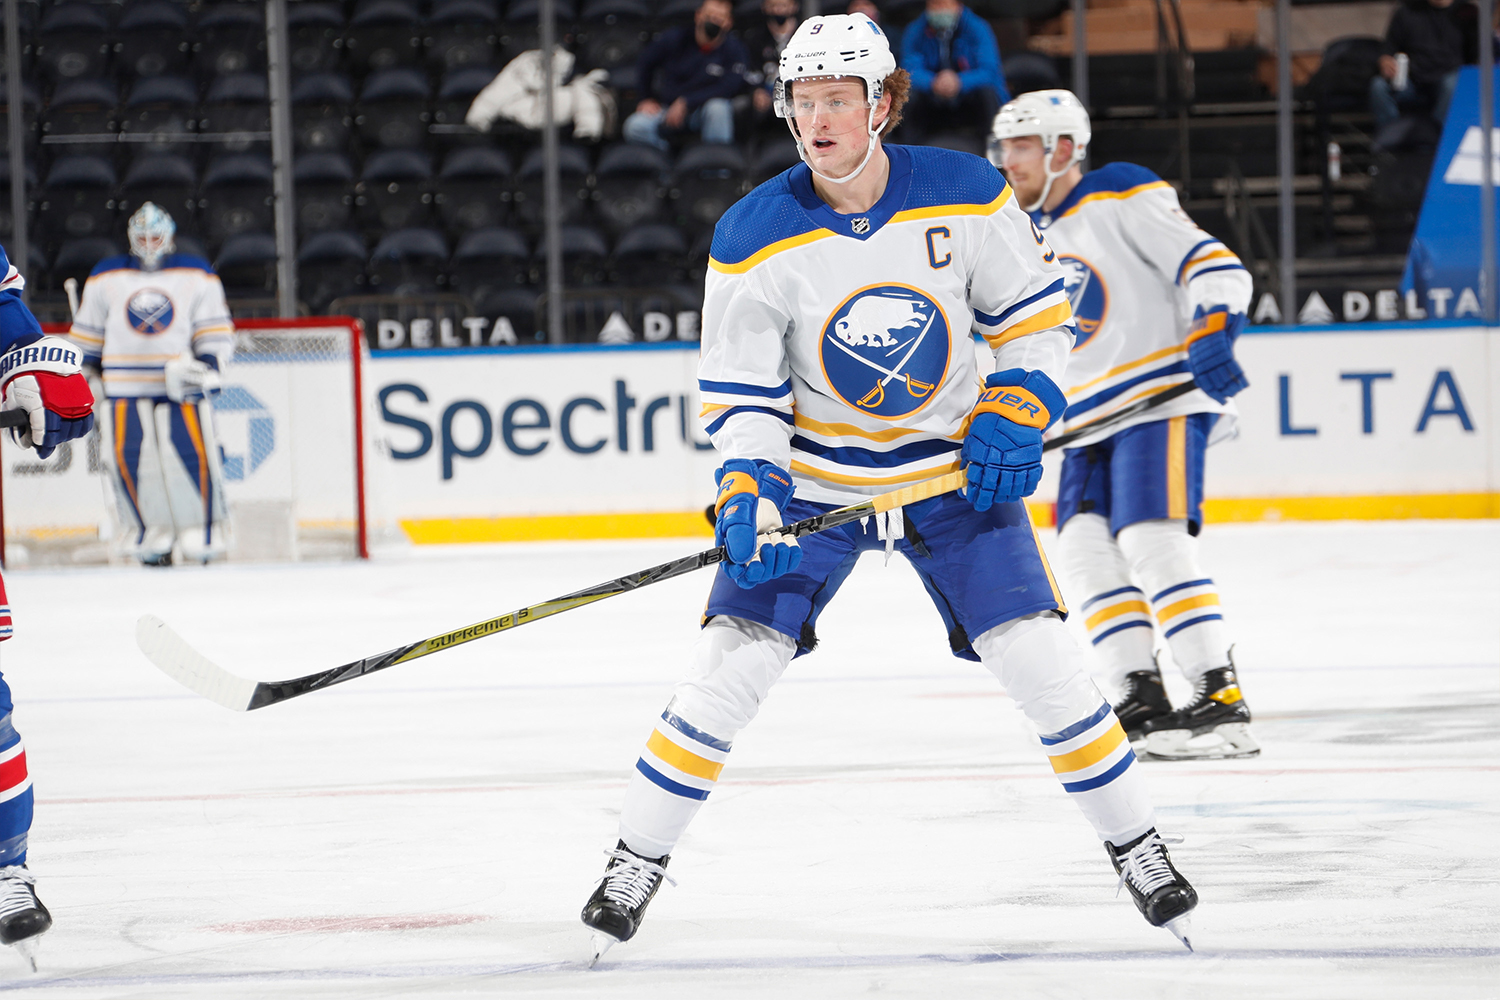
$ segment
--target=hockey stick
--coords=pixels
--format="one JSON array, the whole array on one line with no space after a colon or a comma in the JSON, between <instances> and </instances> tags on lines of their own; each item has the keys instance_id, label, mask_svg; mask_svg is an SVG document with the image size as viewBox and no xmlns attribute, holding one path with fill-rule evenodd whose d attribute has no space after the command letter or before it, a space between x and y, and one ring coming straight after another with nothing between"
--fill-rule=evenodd
<instances>
[{"instance_id":1,"label":"hockey stick","mask_svg":"<svg viewBox=\"0 0 1500 1000\"><path fill-rule=\"evenodd\" d=\"M29 426L30 420L27 410L19 409L0 411L0 428L19 428Z\"/></svg>"},{"instance_id":2,"label":"hockey stick","mask_svg":"<svg viewBox=\"0 0 1500 1000\"><path fill-rule=\"evenodd\" d=\"M255 710L504 631L720 563L726 556L721 546L691 555L478 623L319 672L280 682L257 682L230 673L203 656L156 616L144 615L137 622L136 636L139 649L163 672L200 695L236 712ZM960 470L787 525L781 533L803 537L956 490L966 484L966 474ZM1098 426L1109 426L1179 396L1196 386L1189 382L1125 408ZM1072 433L1047 444L1044 451L1078 437Z\"/></svg>"},{"instance_id":3,"label":"hockey stick","mask_svg":"<svg viewBox=\"0 0 1500 1000\"><path fill-rule=\"evenodd\" d=\"M234 711L254 710L523 625L720 563L726 558L722 546L691 555L500 616L330 669L281 682L258 682L233 675L200 654L157 617L148 614L139 619L136 631L137 645L150 660L173 679L206 698ZM803 537L952 491L965 484L965 475L961 470L797 522L783 529L781 533Z\"/></svg>"},{"instance_id":4,"label":"hockey stick","mask_svg":"<svg viewBox=\"0 0 1500 1000\"><path fill-rule=\"evenodd\" d=\"M1085 426L1061 435L1046 442L1043 447L1044 452L1066 447L1087 435L1092 435L1100 430L1116 426L1142 413L1155 408L1189 393L1199 388L1194 380L1190 379L1152 396L1138 401L1127 406L1094 424Z\"/></svg>"}]
</instances>

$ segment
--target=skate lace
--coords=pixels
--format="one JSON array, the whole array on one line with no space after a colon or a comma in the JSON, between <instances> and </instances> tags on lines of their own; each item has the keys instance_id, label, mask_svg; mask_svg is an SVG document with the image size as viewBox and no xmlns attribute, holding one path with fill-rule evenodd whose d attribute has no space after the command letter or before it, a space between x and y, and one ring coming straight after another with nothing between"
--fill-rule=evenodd
<instances>
[{"instance_id":1,"label":"skate lace","mask_svg":"<svg viewBox=\"0 0 1500 1000\"><path fill-rule=\"evenodd\" d=\"M1128 880L1143 894L1148 895L1158 889L1173 882L1174 876L1167 858L1165 845L1183 843L1183 837L1179 835L1163 836L1153 833L1123 857L1117 891L1117 896Z\"/></svg>"},{"instance_id":2,"label":"skate lace","mask_svg":"<svg viewBox=\"0 0 1500 1000\"><path fill-rule=\"evenodd\" d=\"M674 886L678 883L668 874L663 866L620 849L605 851L606 855L621 862L607 870L601 878L606 898L632 909L638 908L646 901L659 878Z\"/></svg>"},{"instance_id":3,"label":"skate lace","mask_svg":"<svg viewBox=\"0 0 1500 1000\"><path fill-rule=\"evenodd\" d=\"M0 868L0 919L21 911L36 908L36 897L32 888L36 879L25 867L15 866Z\"/></svg>"}]
</instances>

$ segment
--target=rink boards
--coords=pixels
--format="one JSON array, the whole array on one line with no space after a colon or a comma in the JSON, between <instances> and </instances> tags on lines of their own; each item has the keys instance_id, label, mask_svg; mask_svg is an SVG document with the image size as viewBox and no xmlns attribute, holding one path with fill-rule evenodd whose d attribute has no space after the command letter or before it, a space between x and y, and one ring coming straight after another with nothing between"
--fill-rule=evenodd
<instances>
[{"instance_id":1,"label":"rink boards","mask_svg":"<svg viewBox=\"0 0 1500 1000\"><path fill-rule=\"evenodd\" d=\"M682 536L709 532L701 510L712 500L716 458L697 421L696 343L666 343L620 347L462 349L376 354L366 367L367 497L372 520L397 523L417 543L563 538ZM1239 435L1209 452L1207 517L1212 520L1500 517L1500 435L1496 428L1500 381L1497 330L1455 324L1397 324L1251 330L1236 348L1252 386L1237 397ZM292 362L283 372L257 363L231 366L217 416L221 441L236 472L225 488L232 506L292 494L303 523L337 523L351 518L353 424L348 372L333 364ZM39 468L5 443L5 529L11 539L35 531L109 533L103 490L79 446L68 466ZM1056 472L1045 477L1033 504L1039 523L1048 524Z\"/></svg>"}]
</instances>

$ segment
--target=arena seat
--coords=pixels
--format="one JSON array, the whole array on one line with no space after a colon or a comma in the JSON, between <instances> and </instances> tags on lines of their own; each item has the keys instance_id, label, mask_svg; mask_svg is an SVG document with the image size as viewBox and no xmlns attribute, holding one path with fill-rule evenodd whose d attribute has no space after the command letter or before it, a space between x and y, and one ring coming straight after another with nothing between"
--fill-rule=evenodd
<instances>
[{"instance_id":1,"label":"arena seat","mask_svg":"<svg viewBox=\"0 0 1500 1000\"><path fill-rule=\"evenodd\" d=\"M195 232L196 197L198 178L192 162L183 154L174 152L147 152L135 158L126 171L120 187L120 196L117 202L118 211L126 218L148 200L172 215L180 233Z\"/></svg>"},{"instance_id":2,"label":"arena seat","mask_svg":"<svg viewBox=\"0 0 1500 1000\"><path fill-rule=\"evenodd\" d=\"M291 88L292 122L294 145L299 151L316 152L348 151L352 133L354 92L347 76L333 72L317 72L298 78Z\"/></svg>"},{"instance_id":3,"label":"arena seat","mask_svg":"<svg viewBox=\"0 0 1500 1000\"><path fill-rule=\"evenodd\" d=\"M67 3L49 7L42 17L36 33L35 57L44 76L55 81L102 76L108 67L112 44L109 8L104 4Z\"/></svg>"},{"instance_id":4,"label":"arena seat","mask_svg":"<svg viewBox=\"0 0 1500 1000\"><path fill-rule=\"evenodd\" d=\"M372 72L365 80L355 111L355 126L361 139L372 146L387 148L412 148L424 146L427 138L427 125L431 118L430 107L431 89L424 72L417 68L404 66Z\"/></svg>"},{"instance_id":5,"label":"arena seat","mask_svg":"<svg viewBox=\"0 0 1500 1000\"><path fill-rule=\"evenodd\" d=\"M513 195L511 189L513 167L509 157L499 150L482 147L459 148L448 155L439 174L436 202L447 231L454 234L506 224L510 213Z\"/></svg>"},{"instance_id":6,"label":"arena seat","mask_svg":"<svg viewBox=\"0 0 1500 1000\"><path fill-rule=\"evenodd\" d=\"M362 292L366 286L365 270L366 246L359 236L352 232L334 230L312 234L303 241L298 252L298 272L299 298L315 312L324 312L333 299Z\"/></svg>"},{"instance_id":7,"label":"arena seat","mask_svg":"<svg viewBox=\"0 0 1500 1000\"><path fill-rule=\"evenodd\" d=\"M267 231L273 229L273 182L270 156L257 153L232 153L222 155L211 162L204 174L200 194L200 215L202 232L210 248L216 248L227 238L242 232Z\"/></svg>"},{"instance_id":8,"label":"arena seat","mask_svg":"<svg viewBox=\"0 0 1500 1000\"><path fill-rule=\"evenodd\" d=\"M688 245L681 232L670 226L659 224L645 224L629 230L617 241L609 266L611 284L632 287L651 287L676 284L686 281Z\"/></svg>"},{"instance_id":9,"label":"arena seat","mask_svg":"<svg viewBox=\"0 0 1500 1000\"><path fill-rule=\"evenodd\" d=\"M361 178L357 184L355 201L360 219L366 228L376 231L420 227L430 221L433 197L430 187L432 172L430 157L424 151L405 149L377 151L365 160Z\"/></svg>"},{"instance_id":10,"label":"arena seat","mask_svg":"<svg viewBox=\"0 0 1500 1000\"><path fill-rule=\"evenodd\" d=\"M294 76L336 70L344 52L344 19L341 4L322 0L300 0L287 5L290 68Z\"/></svg>"},{"instance_id":11,"label":"arena seat","mask_svg":"<svg viewBox=\"0 0 1500 1000\"><path fill-rule=\"evenodd\" d=\"M60 289L68 278L73 278L82 283L98 263L105 258L124 254L126 250L124 243L107 237L98 236L66 241L57 252L48 273L51 288Z\"/></svg>"},{"instance_id":12,"label":"arena seat","mask_svg":"<svg viewBox=\"0 0 1500 1000\"><path fill-rule=\"evenodd\" d=\"M601 155L595 171L595 185L593 195L595 213L604 227L613 235L618 235L638 224L655 221L660 215L665 186L670 164L666 155L653 147L630 143L623 143L606 149Z\"/></svg>"},{"instance_id":13,"label":"arena seat","mask_svg":"<svg viewBox=\"0 0 1500 1000\"><path fill-rule=\"evenodd\" d=\"M446 283L444 271L449 255L447 244L438 230L426 228L408 228L390 231L380 240L370 258L367 270L372 291L380 294L411 295L429 294L441 291Z\"/></svg>"},{"instance_id":14,"label":"arena seat","mask_svg":"<svg viewBox=\"0 0 1500 1000\"><path fill-rule=\"evenodd\" d=\"M185 5L161 0L145 0L126 7L120 18L116 31L114 62L117 70L136 78L183 72L193 48L189 33L189 17Z\"/></svg>"},{"instance_id":15,"label":"arena seat","mask_svg":"<svg viewBox=\"0 0 1500 1000\"><path fill-rule=\"evenodd\" d=\"M259 297L275 295L277 287L277 250L275 237L270 233L240 233L227 239L213 261L213 266L221 280L229 297Z\"/></svg>"},{"instance_id":16,"label":"arena seat","mask_svg":"<svg viewBox=\"0 0 1500 1000\"><path fill-rule=\"evenodd\" d=\"M452 289L474 301L477 306L498 292L516 288L529 283L531 253L525 238L515 229L491 227L468 232L460 239L451 259L449 267Z\"/></svg>"},{"instance_id":17,"label":"arena seat","mask_svg":"<svg viewBox=\"0 0 1500 1000\"><path fill-rule=\"evenodd\" d=\"M345 32L345 50L356 71L378 71L400 66L410 66L421 62L422 38L420 11L415 0L360 0Z\"/></svg>"},{"instance_id":18,"label":"arena seat","mask_svg":"<svg viewBox=\"0 0 1500 1000\"><path fill-rule=\"evenodd\" d=\"M435 0L427 22L425 41L427 60L436 69L447 72L471 66L488 66L495 61L499 35L497 25L499 20L496 0Z\"/></svg>"},{"instance_id":19,"label":"arena seat","mask_svg":"<svg viewBox=\"0 0 1500 1000\"><path fill-rule=\"evenodd\" d=\"M262 4L227 2L209 6L198 19L194 49L194 66L200 80L247 72L265 73L267 41Z\"/></svg>"},{"instance_id":20,"label":"arena seat","mask_svg":"<svg viewBox=\"0 0 1500 1000\"><path fill-rule=\"evenodd\" d=\"M300 154L294 161L294 184L298 233L304 235L325 230L346 228L350 223L354 201L355 171L349 157L341 152L324 152Z\"/></svg>"},{"instance_id":21,"label":"arena seat","mask_svg":"<svg viewBox=\"0 0 1500 1000\"><path fill-rule=\"evenodd\" d=\"M671 195L680 226L691 231L711 229L727 208L749 191L748 169L743 156L737 148L729 145L705 144L688 148L679 158L673 170Z\"/></svg>"},{"instance_id":22,"label":"arena seat","mask_svg":"<svg viewBox=\"0 0 1500 1000\"><path fill-rule=\"evenodd\" d=\"M585 226L567 225L561 227L560 240L562 247L564 282L567 287L593 287L605 284L609 254L606 240L598 230ZM545 240L539 239L533 253L533 271L539 285L545 281L546 253Z\"/></svg>"},{"instance_id":23,"label":"arena seat","mask_svg":"<svg viewBox=\"0 0 1500 1000\"><path fill-rule=\"evenodd\" d=\"M199 132L221 136L206 143L209 150L236 153L255 151L268 151L270 147L271 114L267 76L263 73L237 73L214 78L208 88L200 111Z\"/></svg>"},{"instance_id":24,"label":"arena seat","mask_svg":"<svg viewBox=\"0 0 1500 1000\"><path fill-rule=\"evenodd\" d=\"M65 155L57 158L47 173L37 200L34 221L35 230L45 250L54 250L67 241L93 237L103 237L112 231L116 208L115 195L118 179L112 166L105 158L89 155Z\"/></svg>"},{"instance_id":25,"label":"arena seat","mask_svg":"<svg viewBox=\"0 0 1500 1000\"><path fill-rule=\"evenodd\" d=\"M559 146L559 167L561 198L559 218L563 224L578 224L586 218L590 195L589 186L589 157L581 147L564 144ZM527 228L536 231L542 226L544 209L543 174L543 152L541 148L533 148L525 157L517 174L515 201L517 215Z\"/></svg>"},{"instance_id":26,"label":"arena seat","mask_svg":"<svg viewBox=\"0 0 1500 1000\"><path fill-rule=\"evenodd\" d=\"M441 148L464 146L522 145L529 144L530 133L503 117L492 124L489 132L478 131L465 124L465 117L476 95L496 77L497 71L488 65L469 65L452 71L443 76L433 108L432 121L429 131L433 144Z\"/></svg>"},{"instance_id":27,"label":"arena seat","mask_svg":"<svg viewBox=\"0 0 1500 1000\"><path fill-rule=\"evenodd\" d=\"M651 37L651 8L642 0L587 0L580 15L579 52L583 67L612 69L633 64Z\"/></svg>"},{"instance_id":28,"label":"arena seat","mask_svg":"<svg viewBox=\"0 0 1500 1000\"><path fill-rule=\"evenodd\" d=\"M135 138L150 137L149 147L164 151L187 152L184 139L197 130L198 91L189 79L176 75L160 75L138 79L131 88L119 117L120 132Z\"/></svg>"},{"instance_id":29,"label":"arena seat","mask_svg":"<svg viewBox=\"0 0 1500 1000\"><path fill-rule=\"evenodd\" d=\"M106 78L78 78L62 81L56 88L49 103L40 113L41 130L44 137L67 154L86 154L109 155L115 151L118 125L118 92L113 81Z\"/></svg>"}]
</instances>

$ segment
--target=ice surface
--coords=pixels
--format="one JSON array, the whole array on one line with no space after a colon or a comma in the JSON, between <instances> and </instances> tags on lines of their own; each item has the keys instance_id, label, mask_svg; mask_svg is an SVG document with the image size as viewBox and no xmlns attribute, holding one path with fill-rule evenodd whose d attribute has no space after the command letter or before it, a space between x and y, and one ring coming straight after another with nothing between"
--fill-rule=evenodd
<instances>
[{"instance_id":1,"label":"ice surface","mask_svg":"<svg viewBox=\"0 0 1500 1000\"><path fill-rule=\"evenodd\" d=\"M41 946L39 976L0 949L0 990L45 997L814 997L877 994L918 997L1480 997L1500 994L1500 872L1494 847L1500 808L1500 522L1211 527L1204 560L1221 587L1263 756L1252 760L1146 764L1164 830L1187 837L1173 855L1201 892L1192 956L1120 897L1104 852L1053 777L1025 721L980 666L949 657L938 618L904 563L868 556L823 619L819 652L798 661L737 744L721 783L671 863L680 886L660 892L642 932L589 971L578 912L602 866L629 770L686 657L708 576L682 578L261 711L236 715L185 691L149 665L133 645L136 616L155 612L215 661L245 676L276 680L344 662L695 550L702 540L434 549L363 564L31 571L7 576L18 632L2 651L38 795L30 863L57 922Z\"/></svg>"}]
</instances>

